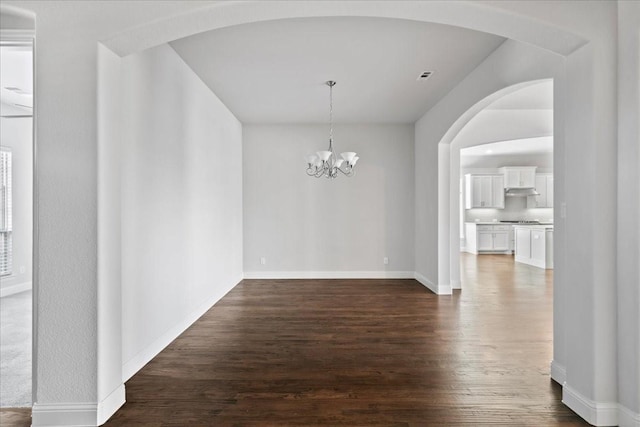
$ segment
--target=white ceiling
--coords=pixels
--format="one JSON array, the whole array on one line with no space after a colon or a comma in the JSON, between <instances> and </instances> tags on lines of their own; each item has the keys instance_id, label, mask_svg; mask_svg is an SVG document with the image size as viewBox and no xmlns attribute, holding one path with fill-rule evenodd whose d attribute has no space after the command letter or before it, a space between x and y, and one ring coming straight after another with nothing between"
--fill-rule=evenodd
<instances>
[{"instance_id":1,"label":"white ceiling","mask_svg":"<svg viewBox=\"0 0 640 427\"><path fill-rule=\"evenodd\" d=\"M505 155L528 154L547 154L553 152L553 136L521 139L489 143L461 149L461 156L494 156Z\"/></svg>"},{"instance_id":2,"label":"white ceiling","mask_svg":"<svg viewBox=\"0 0 640 427\"><path fill-rule=\"evenodd\" d=\"M553 110L553 82L551 80L531 85L503 97L495 101L484 109L491 110L520 110L524 109L533 110Z\"/></svg>"},{"instance_id":3,"label":"white ceiling","mask_svg":"<svg viewBox=\"0 0 640 427\"><path fill-rule=\"evenodd\" d=\"M324 81L337 80L334 90L334 121L345 123L413 123L418 119L505 40L501 37L450 26L393 19L350 17L329 17L279 20L235 26L199 34L175 41L170 45L243 123L320 123L328 121L328 89ZM433 75L426 81L415 81L423 71L432 71Z\"/></svg>"},{"instance_id":4,"label":"white ceiling","mask_svg":"<svg viewBox=\"0 0 640 427\"><path fill-rule=\"evenodd\" d=\"M553 154L553 80L547 80L524 88L511 93L497 100L481 111L464 127L458 136L460 140L456 141L461 148L461 164L470 164L470 157Z\"/></svg>"},{"instance_id":5,"label":"white ceiling","mask_svg":"<svg viewBox=\"0 0 640 427\"><path fill-rule=\"evenodd\" d=\"M30 46L8 46L4 45L0 47L0 115L5 116L28 115L32 115L33 97L33 80L32 57L32 50Z\"/></svg>"}]
</instances>

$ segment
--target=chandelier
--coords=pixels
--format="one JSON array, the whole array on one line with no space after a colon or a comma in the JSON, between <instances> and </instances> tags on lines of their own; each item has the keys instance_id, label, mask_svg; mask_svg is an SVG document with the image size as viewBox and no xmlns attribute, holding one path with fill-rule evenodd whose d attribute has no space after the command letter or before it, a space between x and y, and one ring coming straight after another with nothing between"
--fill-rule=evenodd
<instances>
[{"instance_id":1,"label":"chandelier","mask_svg":"<svg viewBox=\"0 0 640 427\"><path fill-rule=\"evenodd\" d=\"M329 135L329 146L327 151L319 151L306 157L307 165L307 175L317 177L336 178L339 172L349 177L355 175L354 167L359 158L355 152L344 152L340 154L341 158L336 157L333 147L333 128L332 117L333 113L332 90L336 82L331 80L326 82L329 87L329 120L330 124Z\"/></svg>"}]
</instances>

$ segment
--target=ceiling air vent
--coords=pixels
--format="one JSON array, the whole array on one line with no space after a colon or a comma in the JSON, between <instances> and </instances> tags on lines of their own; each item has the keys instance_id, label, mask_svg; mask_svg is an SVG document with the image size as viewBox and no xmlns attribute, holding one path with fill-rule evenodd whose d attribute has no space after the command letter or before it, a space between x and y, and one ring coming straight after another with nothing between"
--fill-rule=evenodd
<instances>
[{"instance_id":1,"label":"ceiling air vent","mask_svg":"<svg viewBox=\"0 0 640 427\"><path fill-rule=\"evenodd\" d=\"M424 71L418 76L417 81L424 81L428 79L432 74L432 72L430 71Z\"/></svg>"}]
</instances>

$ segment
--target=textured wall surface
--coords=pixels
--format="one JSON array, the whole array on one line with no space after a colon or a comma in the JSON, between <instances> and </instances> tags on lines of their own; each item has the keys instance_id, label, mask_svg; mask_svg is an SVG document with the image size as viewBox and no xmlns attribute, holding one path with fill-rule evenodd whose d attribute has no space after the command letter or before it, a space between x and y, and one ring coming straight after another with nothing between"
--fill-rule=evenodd
<instances>
[{"instance_id":1,"label":"textured wall surface","mask_svg":"<svg viewBox=\"0 0 640 427\"><path fill-rule=\"evenodd\" d=\"M123 105L122 224L123 361L125 365L138 355L158 346L160 341L170 338L166 334L206 305L212 305L242 278L242 125L167 44L128 57L123 60Z\"/></svg>"},{"instance_id":2,"label":"textured wall surface","mask_svg":"<svg viewBox=\"0 0 640 427\"><path fill-rule=\"evenodd\" d=\"M267 271L413 271L413 125L339 125L334 130L335 151L356 151L361 158L356 166L356 176L349 178L341 176L333 180L306 176L305 156L320 150L326 150L328 145L328 127L324 125L288 125L268 126L250 125L244 127L244 272ZM389 265L382 264L384 256L389 257ZM266 257L266 265L260 265L260 257Z\"/></svg>"}]
</instances>

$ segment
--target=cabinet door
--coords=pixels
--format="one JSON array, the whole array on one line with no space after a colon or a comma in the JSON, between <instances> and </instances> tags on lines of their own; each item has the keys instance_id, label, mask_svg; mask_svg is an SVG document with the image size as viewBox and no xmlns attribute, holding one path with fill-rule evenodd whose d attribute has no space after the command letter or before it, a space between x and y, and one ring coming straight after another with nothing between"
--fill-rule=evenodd
<instances>
[{"instance_id":1,"label":"cabinet door","mask_svg":"<svg viewBox=\"0 0 640 427\"><path fill-rule=\"evenodd\" d=\"M520 180L520 174L518 170L512 169L507 169L504 175L504 180L505 180L504 184L505 188L516 188L520 186L519 184Z\"/></svg>"},{"instance_id":2,"label":"cabinet door","mask_svg":"<svg viewBox=\"0 0 640 427\"><path fill-rule=\"evenodd\" d=\"M481 231L483 232L478 232L477 236L477 250L479 251L486 250L484 251L493 250L492 232Z\"/></svg>"},{"instance_id":3,"label":"cabinet door","mask_svg":"<svg viewBox=\"0 0 640 427\"><path fill-rule=\"evenodd\" d=\"M531 259L545 263L545 234L544 230L531 230Z\"/></svg>"},{"instance_id":4,"label":"cabinet door","mask_svg":"<svg viewBox=\"0 0 640 427\"><path fill-rule=\"evenodd\" d=\"M515 250L516 256L520 258L527 259L531 258L531 233L529 229L516 229L515 238Z\"/></svg>"},{"instance_id":5,"label":"cabinet door","mask_svg":"<svg viewBox=\"0 0 640 427\"><path fill-rule=\"evenodd\" d=\"M534 187L536 184L535 177L536 179L535 169L524 168L520 170L520 178L519 176L520 182L520 187L524 187L528 188L530 187Z\"/></svg>"},{"instance_id":6,"label":"cabinet door","mask_svg":"<svg viewBox=\"0 0 640 427\"><path fill-rule=\"evenodd\" d=\"M482 207L482 188L481 186L482 182L479 176L470 176L471 182L471 208L477 208Z\"/></svg>"},{"instance_id":7,"label":"cabinet door","mask_svg":"<svg viewBox=\"0 0 640 427\"><path fill-rule=\"evenodd\" d=\"M551 208L555 205L553 203L554 193L553 187L554 183L554 179L553 176L547 176L546 185L546 207Z\"/></svg>"},{"instance_id":8,"label":"cabinet door","mask_svg":"<svg viewBox=\"0 0 640 427\"><path fill-rule=\"evenodd\" d=\"M504 177L500 175L496 175L491 177L491 207L495 208L504 209L505 203L504 196Z\"/></svg>"},{"instance_id":9,"label":"cabinet door","mask_svg":"<svg viewBox=\"0 0 640 427\"><path fill-rule=\"evenodd\" d=\"M509 231L495 231L493 234L493 249L496 250L505 251L509 250Z\"/></svg>"},{"instance_id":10,"label":"cabinet door","mask_svg":"<svg viewBox=\"0 0 640 427\"><path fill-rule=\"evenodd\" d=\"M546 207L546 195L547 177L544 175L536 175L535 180L535 185L534 187L539 194L538 196L527 196L527 208L537 208Z\"/></svg>"},{"instance_id":11,"label":"cabinet door","mask_svg":"<svg viewBox=\"0 0 640 427\"><path fill-rule=\"evenodd\" d=\"M476 178L480 181L480 207L491 207L491 195L492 189L491 184L492 186L491 176L480 176Z\"/></svg>"}]
</instances>

